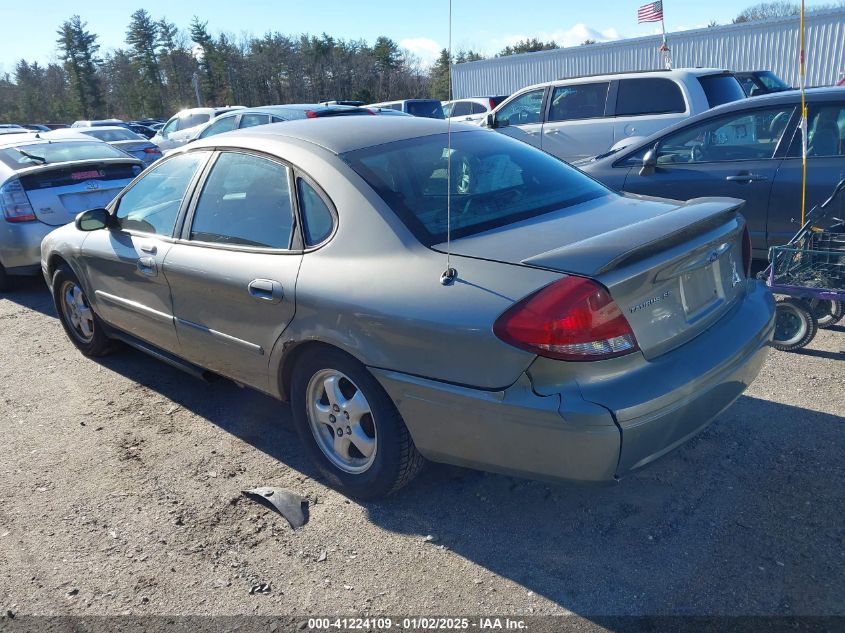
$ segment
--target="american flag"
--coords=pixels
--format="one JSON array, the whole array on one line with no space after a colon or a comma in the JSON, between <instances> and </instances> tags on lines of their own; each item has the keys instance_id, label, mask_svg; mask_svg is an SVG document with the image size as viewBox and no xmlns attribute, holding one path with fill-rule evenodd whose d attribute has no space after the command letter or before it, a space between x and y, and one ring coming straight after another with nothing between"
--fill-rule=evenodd
<instances>
[{"instance_id":1,"label":"american flag","mask_svg":"<svg viewBox=\"0 0 845 633\"><path fill-rule=\"evenodd\" d=\"M663 21L663 6L662 1L657 1L641 6L638 11L638 23Z\"/></svg>"}]
</instances>

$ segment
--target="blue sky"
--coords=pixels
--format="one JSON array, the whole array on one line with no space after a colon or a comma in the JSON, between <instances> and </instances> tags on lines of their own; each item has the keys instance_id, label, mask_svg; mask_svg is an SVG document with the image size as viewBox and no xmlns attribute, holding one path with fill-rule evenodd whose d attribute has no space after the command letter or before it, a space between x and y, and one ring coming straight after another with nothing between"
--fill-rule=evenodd
<instances>
[{"instance_id":1,"label":"blue sky","mask_svg":"<svg viewBox=\"0 0 845 633\"><path fill-rule=\"evenodd\" d=\"M147 0L137 2L91 0L70 2L66 0L37 0L33 2L3 2L0 26L0 72L11 72L16 61L23 57L43 63L56 59L55 31L63 20L78 12L98 36L103 50L124 46L124 36L130 13L143 6L156 18L164 16L182 28L188 27L194 13L207 22L213 32L225 31L234 35L259 35L271 29L289 34L325 32L338 38L374 40L379 34L391 37L425 61L431 60L448 41L448 1L323 0L317 2L276 0L204 0L197 2L175 2L171 0ZM468 48L490 54L525 37L552 39L563 45L575 45L586 39L606 40L645 35L655 32L659 24L636 24L636 9L647 0L563 0L528 3L511 0L453 0L453 49ZM744 7L754 4L756 0L664 0L667 31L673 31L704 26L711 20L726 24ZM819 2L807 1L808 9Z\"/></svg>"}]
</instances>

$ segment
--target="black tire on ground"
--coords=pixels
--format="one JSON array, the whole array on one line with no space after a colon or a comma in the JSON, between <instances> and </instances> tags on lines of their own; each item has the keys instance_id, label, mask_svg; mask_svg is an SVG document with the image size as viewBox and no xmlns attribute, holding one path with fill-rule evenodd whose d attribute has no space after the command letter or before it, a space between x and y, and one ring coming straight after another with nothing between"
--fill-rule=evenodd
<instances>
[{"instance_id":1,"label":"black tire on ground","mask_svg":"<svg viewBox=\"0 0 845 633\"><path fill-rule=\"evenodd\" d=\"M817 322L808 303L803 300L790 297L777 299L776 312L775 332L772 346L776 349L783 351L791 351L805 347L816 335L818 328Z\"/></svg>"},{"instance_id":2,"label":"black tire on ground","mask_svg":"<svg viewBox=\"0 0 845 633\"><path fill-rule=\"evenodd\" d=\"M54 304L61 323L68 337L75 346L86 356L92 357L103 356L111 352L113 347L113 342L105 333L103 325L99 318L90 306L83 292L81 300L83 304L91 312L93 323L91 337L86 337L76 329L72 322L71 316L63 298L64 293L74 285L81 290L81 286L76 276L66 265L60 265L54 274L52 284Z\"/></svg>"},{"instance_id":3,"label":"black tire on ground","mask_svg":"<svg viewBox=\"0 0 845 633\"><path fill-rule=\"evenodd\" d=\"M360 362L340 350L324 347L307 353L296 361L291 382L290 397L293 415L297 432L307 452L319 470L332 486L351 496L362 499L373 499L393 493L409 483L423 467L425 461L416 448L396 406L378 382ZM354 474L344 471L328 458L319 445L310 423L308 402L308 387L312 377L325 370L337 371L348 377L363 394L370 406L372 424L377 442L374 459L364 472Z\"/></svg>"},{"instance_id":4,"label":"black tire on ground","mask_svg":"<svg viewBox=\"0 0 845 633\"><path fill-rule=\"evenodd\" d=\"M10 289L10 281L9 277L6 272L4 267L0 263L0 292L2 292Z\"/></svg>"},{"instance_id":5,"label":"black tire on ground","mask_svg":"<svg viewBox=\"0 0 845 633\"><path fill-rule=\"evenodd\" d=\"M823 300L815 299L808 302L816 318L819 329L826 329L838 323L843 317L843 312L845 312L845 307L842 302L829 300Z\"/></svg>"}]
</instances>

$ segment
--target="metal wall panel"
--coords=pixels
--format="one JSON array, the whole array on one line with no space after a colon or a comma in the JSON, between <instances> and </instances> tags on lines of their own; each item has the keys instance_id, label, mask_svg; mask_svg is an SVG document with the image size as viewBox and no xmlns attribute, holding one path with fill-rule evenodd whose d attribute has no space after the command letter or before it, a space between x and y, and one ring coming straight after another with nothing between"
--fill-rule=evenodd
<instances>
[{"instance_id":1,"label":"metal wall panel","mask_svg":"<svg viewBox=\"0 0 845 633\"><path fill-rule=\"evenodd\" d=\"M663 66L659 50L661 39L659 35L639 38L496 58L452 66L453 91L455 98L491 95L510 94L528 85L564 78L594 74L656 69ZM720 26L668 34L674 68L701 66L739 70L770 69L792 85L798 84L798 17ZM809 13L806 19L807 86L833 85L845 70L845 8Z\"/></svg>"}]
</instances>

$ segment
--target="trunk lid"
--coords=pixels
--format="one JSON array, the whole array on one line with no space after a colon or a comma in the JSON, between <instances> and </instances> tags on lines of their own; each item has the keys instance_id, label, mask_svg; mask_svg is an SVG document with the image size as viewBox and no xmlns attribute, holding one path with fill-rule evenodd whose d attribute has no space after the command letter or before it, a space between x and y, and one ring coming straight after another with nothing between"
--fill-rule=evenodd
<instances>
[{"instance_id":1,"label":"trunk lid","mask_svg":"<svg viewBox=\"0 0 845 633\"><path fill-rule=\"evenodd\" d=\"M128 158L124 161L118 159L105 161L100 160L38 166L19 173L19 177L38 220L48 225L59 226L72 222L78 213L87 209L106 206L141 170L141 165L133 159Z\"/></svg>"},{"instance_id":2,"label":"trunk lid","mask_svg":"<svg viewBox=\"0 0 845 633\"><path fill-rule=\"evenodd\" d=\"M744 220L738 213L744 202L730 198L701 198L682 203L639 196L606 197L481 234L456 240L451 245L454 254L524 265L592 278L604 285L627 318L646 358L653 358L683 344L708 328L745 293L742 247Z\"/></svg>"},{"instance_id":3,"label":"trunk lid","mask_svg":"<svg viewBox=\"0 0 845 633\"><path fill-rule=\"evenodd\" d=\"M154 144L146 140L140 140L135 140L117 141L109 143L113 146L145 162L149 162L153 155L144 151L148 148L155 148ZM160 157L160 154L156 156L156 158Z\"/></svg>"}]
</instances>

